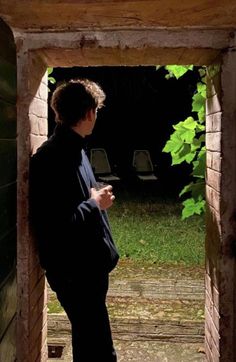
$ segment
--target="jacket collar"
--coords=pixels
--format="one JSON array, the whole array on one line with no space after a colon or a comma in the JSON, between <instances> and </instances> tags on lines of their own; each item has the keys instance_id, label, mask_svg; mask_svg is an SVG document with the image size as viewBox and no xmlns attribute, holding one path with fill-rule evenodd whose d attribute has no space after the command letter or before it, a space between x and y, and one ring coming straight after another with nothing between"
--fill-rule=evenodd
<instances>
[{"instance_id":1,"label":"jacket collar","mask_svg":"<svg viewBox=\"0 0 236 362\"><path fill-rule=\"evenodd\" d=\"M80 149L84 148L86 143L84 138L77 133L72 129L69 127L64 125L58 124L55 128L54 132L53 137L60 142L65 143L67 147L74 149Z\"/></svg>"}]
</instances>

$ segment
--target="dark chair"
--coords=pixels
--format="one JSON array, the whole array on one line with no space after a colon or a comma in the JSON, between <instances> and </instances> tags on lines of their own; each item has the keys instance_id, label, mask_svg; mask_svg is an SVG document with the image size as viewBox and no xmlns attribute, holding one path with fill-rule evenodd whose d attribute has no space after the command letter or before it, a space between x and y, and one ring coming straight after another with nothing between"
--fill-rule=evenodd
<instances>
[{"instance_id":1,"label":"dark chair","mask_svg":"<svg viewBox=\"0 0 236 362\"><path fill-rule=\"evenodd\" d=\"M148 150L135 150L133 156L133 168L138 179L142 180L143 181L156 181L157 177L154 173L154 167Z\"/></svg>"},{"instance_id":2,"label":"dark chair","mask_svg":"<svg viewBox=\"0 0 236 362\"><path fill-rule=\"evenodd\" d=\"M92 148L90 152L90 162L94 171L94 173L97 179L101 181L109 183L109 182L118 181L120 180L120 178L114 174L112 172L109 161L107 155L107 154L104 148Z\"/></svg>"}]
</instances>

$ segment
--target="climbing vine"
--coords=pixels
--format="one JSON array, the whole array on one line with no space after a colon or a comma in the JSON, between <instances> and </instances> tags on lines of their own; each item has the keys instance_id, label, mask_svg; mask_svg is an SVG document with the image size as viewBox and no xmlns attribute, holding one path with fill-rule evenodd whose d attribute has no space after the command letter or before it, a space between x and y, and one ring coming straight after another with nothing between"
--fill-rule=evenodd
<instances>
[{"instance_id":1,"label":"climbing vine","mask_svg":"<svg viewBox=\"0 0 236 362\"><path fill-rule=\"evenodd\" d=\"M199 79L196 84L196 89L192 98L192 114L184 120L178 123L173 126L174 131L173 132L163 148L163 152L170 153L172 160L172 165L177 165L185 162L192 165L191 175L192 181L182 189L179 195L183 199L182 220L196 214L202 214L205 210L205 167L206 159L205 136L205 111L206 89L206 67L202 67L198 69L199 75ZM178 79L186 73L193 70L193 66L166 65L165 68L168 72L166 76L167 79L174 77Z\"/></svg>"},{"instance_id":2,"label":"climbing vine","mask_svg":"<svg viewBox=\"0 0 236 362\"><path fill-rule=\"evenodd\" d=\"M48 81L49 83L54 84L56 83L56 79L52 76L53 69L54 68L50 67L48 68L47 69L48 77ZM49 90L50 92L50 89Z\"/></svg>"}]
</instances>

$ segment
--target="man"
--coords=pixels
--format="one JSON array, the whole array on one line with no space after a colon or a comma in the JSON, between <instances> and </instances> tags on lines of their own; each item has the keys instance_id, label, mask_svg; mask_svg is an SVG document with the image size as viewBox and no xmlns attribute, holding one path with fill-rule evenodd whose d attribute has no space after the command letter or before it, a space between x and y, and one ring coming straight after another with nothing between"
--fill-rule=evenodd
<instances>
[{"instance_id":1,"label":"man","mask_svg":"<svg viewBox=\"0 0 236 362\"><path fill-rule=\"evenodd\" d=\"M108 288L108 274L116 266L119 256L111 234L106 211L113 204L114 198L111 184L96 191L96 182L88 159L83 149L84 138L92 133L96 120L97 110L103 106L105 95L99 85L89 80L72 80L57 87L52 96L51 105L56 115L57 125L53 135L42 145L31 159L30 172L30 197L32 228L37 242L41 266L45 269L47 279L51 287L57 294L58 299L65 310L71 323L72 331L73 362L113 362L117 360L113 344L106 304L106 296Z\"/></svg>"}]
</instances>

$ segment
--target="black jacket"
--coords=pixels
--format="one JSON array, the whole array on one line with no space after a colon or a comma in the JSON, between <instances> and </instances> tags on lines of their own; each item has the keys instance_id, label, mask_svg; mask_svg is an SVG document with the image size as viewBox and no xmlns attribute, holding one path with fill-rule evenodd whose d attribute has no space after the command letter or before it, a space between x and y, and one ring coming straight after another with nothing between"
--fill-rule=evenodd
<instances>
[{"instance_id":1,"label":"black jacket","mask_svg":"<svg viewBox=\"0 0 236 362\"><path fill-rule=\"evenodd\" d=\"M57 126L53 135L42 145L31 159L30 168L30 213L32 225L38 247L41 266L49 272L61 273L66 276L78 271L89 273L110 272L116 265L119 257L111 233L106 212L100 210L95 201L90 199L90 188L96 185L92 169L83 148L84 139L72 130L64 126Z\"/></svg>"}]
</instances>

